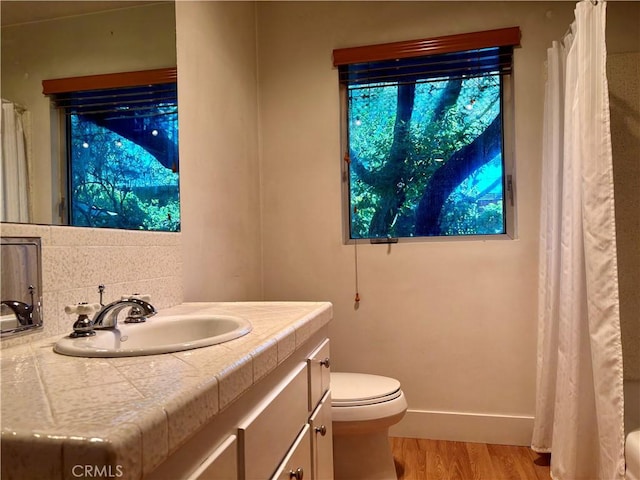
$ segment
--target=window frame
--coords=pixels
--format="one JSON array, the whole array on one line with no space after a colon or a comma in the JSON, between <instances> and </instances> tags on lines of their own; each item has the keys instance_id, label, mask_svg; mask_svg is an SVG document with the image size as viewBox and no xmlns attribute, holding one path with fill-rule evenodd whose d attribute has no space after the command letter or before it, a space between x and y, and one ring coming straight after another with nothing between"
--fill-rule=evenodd
<instances>
[{"instance_id":1,"label":"window frame","mask_svg":"<svg viewBox=\"0 0 640 480\"><path fill-rule=\"evenodd\" d=\"M514 93L514 75L513 70L501 77L502 144L503 180L503 204L505 232L500 234L450 235L383 238L351 238L350 168L347 155L349 151L348 98L348 85L339 81L340 109L340 127L342 203L343 244L351 244L365 242L375 244L454 241L501 240L517 239L515 156L515 116ZM416 57L493 47L505 46L520 47L520 27L510 28L408 41L339 49L333 51L333 67L355 63Z\"/></svg>"}]
</instances>

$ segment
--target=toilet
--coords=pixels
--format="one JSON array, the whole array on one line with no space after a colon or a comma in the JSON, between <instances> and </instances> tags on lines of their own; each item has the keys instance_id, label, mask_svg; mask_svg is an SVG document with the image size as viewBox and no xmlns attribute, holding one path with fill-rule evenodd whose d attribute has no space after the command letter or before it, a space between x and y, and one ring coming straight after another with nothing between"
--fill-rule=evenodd
<instances>
[{"instance_id":1,"label":"toilet","mask_svg":"<svg viewBox=\"0 0 640 480\"><path fill-rule=\"evenodd\" d=\"M388 428L399 422L403 417L407 409L407 402L398 380L387 377L367 374L332 372L330 378L332 401L334 475L336 480L398 480L388 438Z\"/></svg>"}]
</instances>

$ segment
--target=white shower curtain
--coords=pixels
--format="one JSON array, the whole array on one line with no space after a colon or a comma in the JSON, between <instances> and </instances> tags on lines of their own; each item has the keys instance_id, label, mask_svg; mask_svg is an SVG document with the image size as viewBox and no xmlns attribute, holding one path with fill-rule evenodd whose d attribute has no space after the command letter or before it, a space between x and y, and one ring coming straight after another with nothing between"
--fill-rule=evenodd
<instances>
[{"instance_id":1,"label":"white shower curtain","mask_svg":"<svg viewBox=\"0 0 640 480\"><path fill-rule=\"evenodd\" d=\"M1 166L0 199L1 203L0 220L8 222L29 222L29 188L28 167L26 147L26 139L22 117L23 112L14 103L3 100L0 126L1 138L1 151L0 162Z\"/></svg>"},{"instance_id":2,"label":"white shower curtain","mask_svg":"<svg viewBox=\"0 0 640 480\"><path fill-rule=\"evenodd\" d=\"M623 384L619 313L612 164L605 41L606 2L586 0L577 4L574 24L562 43L555 42L548 51L548 71L546 88L541 211L537 398L532 449L541 452L551 452L551 475L556 480L615 480L624 478Z\"/></svg>"}]
</instances>

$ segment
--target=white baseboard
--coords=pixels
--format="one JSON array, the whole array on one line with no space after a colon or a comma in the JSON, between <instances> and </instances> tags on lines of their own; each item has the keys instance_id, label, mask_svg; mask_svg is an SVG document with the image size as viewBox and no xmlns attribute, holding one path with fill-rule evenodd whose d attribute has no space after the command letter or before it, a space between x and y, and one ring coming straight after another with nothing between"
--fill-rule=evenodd
<instances>
[{"instance_id":1,"label":"white baseboard","mask_svg":"<svg viewBox=\"0 0 640 480\"><path fill-rule=\"evenodd\" d=\"M408 410L403 420L390 429L390 436L458 441L508 445L530 445L533 429L534 416L497 415L439 411Z\"/></svg>"}]
</instances>

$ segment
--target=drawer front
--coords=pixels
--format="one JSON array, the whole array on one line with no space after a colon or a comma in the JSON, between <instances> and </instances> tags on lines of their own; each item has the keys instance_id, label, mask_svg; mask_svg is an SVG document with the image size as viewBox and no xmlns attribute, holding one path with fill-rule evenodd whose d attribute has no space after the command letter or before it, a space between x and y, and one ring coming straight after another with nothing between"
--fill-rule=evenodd
<instances>
[{"instance_id":1,"label":"drawer front","mask_svg":"<svg viewBox=\"0 0 640 480\"><path fill-rule=\"evenodd\" d=\"M309 374L309 412L312 412L323 396L325 392L329 389L330 375L330 346L329 339L325 339L317 349L312 352L307 361Z\"/></svg>"},{"instance_id":2,"label":"drawer front","mask_svg":"<svg viewBox=\"0 0 640 480\"><path fill-rule=\"evenodd\" d=\"M312 480L311 444L310 433L310 427L307 423L297 438L286 457L273 475L272 480Z\"/></svg>"},{"instance_id":3,"label":"drawer front","mask_svg":"<svg viewBox=\"0 0 640 480\"><path fill-rule=\"evenodd\" d=\"M316 480L333 480L333 454L331 406L331 391L329 390L325 394L320 403L310 418L312 451L312 464L313 478Z\"/></svg>"},{"instance_id":4,"label":"drawer front","mask_svg":"<svg viewBox=\"0 0 640 480\"><path fill-rule=\"evenodd\" d=\"M235 480L238 478L237 473L237 444L236 435L231 435L217 448L214 451L186 480Z\"/></svg>"},{"instance_id":5,"label":"drawer front","mask_svg":"<svg viewBox=\"0 0 640 480\"><path fill-rule=\"evenodd\" d=\"M272 390L240 425L238 430L239 448L241 459L240 464L245 466L240 478L247 480L260 480L270 478L286 454L294 440L303 427L307 423L308 413L308 393L306 367L303 362L298 367Z\"/></svg>"}]
</instances>

